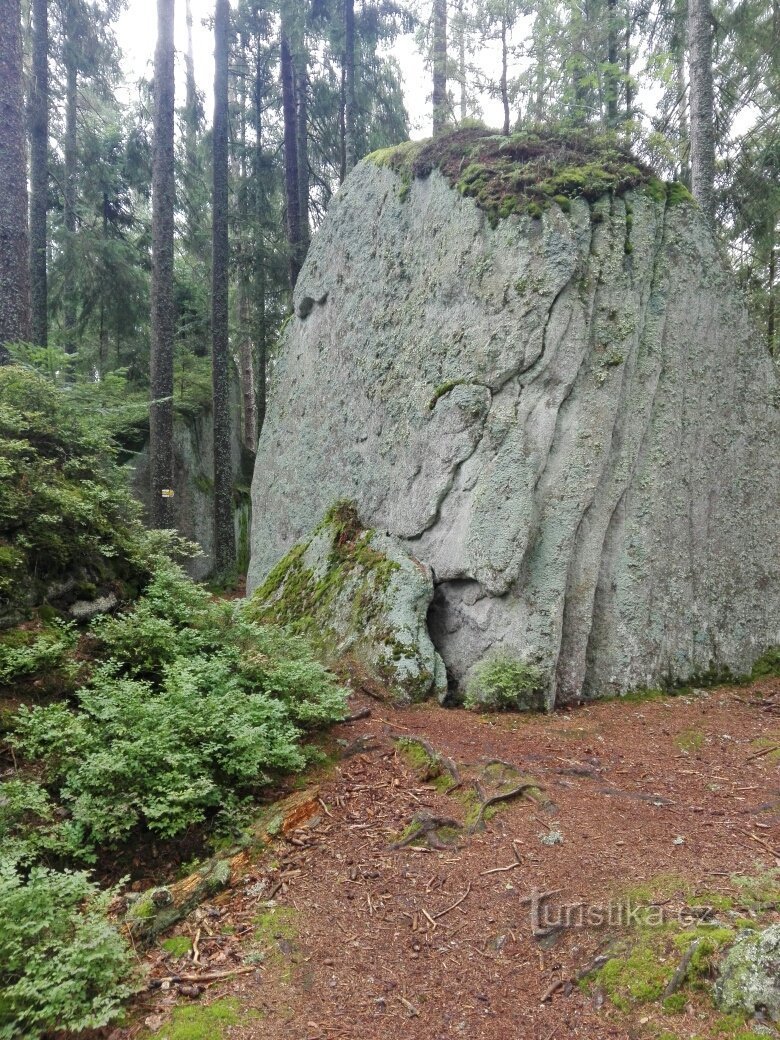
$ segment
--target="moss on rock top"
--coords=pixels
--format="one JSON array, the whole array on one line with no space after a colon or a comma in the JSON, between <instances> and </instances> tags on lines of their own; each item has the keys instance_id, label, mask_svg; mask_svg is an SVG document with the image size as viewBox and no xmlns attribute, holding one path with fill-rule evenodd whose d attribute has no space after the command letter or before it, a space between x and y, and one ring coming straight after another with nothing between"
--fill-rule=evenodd
<instances>
[{"instance_id":1,"label":"moss on rock top","mask_svg":"<svg viewBox=\"0 0 780 1040\"><path fill-rule=\"evenodd\" d=\"M686 188L678 182L664 182L645 164L630 153L613 133L596 133L560 128L532 128L507 136L483 128L466 128L420 142L410 142L372 153L367 161L392 169L402 180L401 197L405 198L414 179L423 179L438 169L458 192L473 199L478 207L486 212L492 225L514 213L538 217L554 202L566 211L572 199L581 198L592 201L609 194L621 195L631 190L644 189L654 198L672 203L692 199Z\"/></svg>"}]
</instances>

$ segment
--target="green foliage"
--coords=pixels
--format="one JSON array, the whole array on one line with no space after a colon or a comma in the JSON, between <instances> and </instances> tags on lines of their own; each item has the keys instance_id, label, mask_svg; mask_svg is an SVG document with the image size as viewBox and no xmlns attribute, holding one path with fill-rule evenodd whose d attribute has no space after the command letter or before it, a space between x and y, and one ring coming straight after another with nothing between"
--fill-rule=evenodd
<instances>
[{"instance_id":1,"label":"green foliage","mask_svg":"<svg viewBox=\"0 0 780 1040\"><path fill-rule=\"evenodd\" d=\"M19 711L12 740L21 755L43 766L45 781L68 816L57 827L57 839L72 855L89 858L98 846L117 845L138 827L169 838L215 813L235 806L240 795L269 782L276 773L304 768L307 758L301 745L302 729L326 724L344 716L345 695L332 676L310 656L306 642L249 621L235 605L214 601L173 563L160 563L150 584L132 611L94 623L100 659L86 684L76 692L76 708L60 703Z\"/></svg>"},{"instance_id":2,"label":"green foliage","mask_svg":"<svg viewBox=\"0 0 780 1040\"><path fill-rule=\"evenodd\" d=\"M780 676L780 647L772 647L765 652L762 656L757 659L752 668L750 675L750 679L755 681L762 678Z\"/></svg>"},{"instance_id":3,"label":"green foliage","mask_svg":"<svg viewBox=\"0 0 780 1040\"><path fill-rule=\"evenodd\" d=\"M71 654L76 644L77 638L74 625L56 620L41 631L18 629L0 634L0 686L13 684L43 672L50 674L61 670L72 671Z\"/></svg>"},{"instance_id":4,"label":"green foliage","mask_svg":"<svg viewBox=\"0 0 780 1040\"><path fill-rule=\"evenodd\" d=\"M100 892L85 873L59 872L34 866L25 877L5 855L0 860L0 1040L36 1040L49 1030L79 1030L101 1027L118 1016L122 1001L137 989L133 957L123 938L110 923L105 912L115 892Z\"/></svg>"},{"instance_id":5,"label":"green foliage","mask_svg":"<svg viewBox=\"0 0 780 1040\"><path fill-rule=\"evenodd\" d=\"M544 706L543 698L545 678L541 669L525 661L502 656L483 659L475 668L467 684L465 704L470 709L495 711L510 710L542 710Z\"/></svg>"},{"instance_id":6,"label":"green foliage","mask_svg":"<svg viewBox=\"0 0 780 1040\"><path fill-rule=\"evenodd\" d=\"M0 367L0 606L16 608L39 600L53 584L78 578L90 582L136 581L143 572L143 533L139 520L139 507L131 497L124 474L114 460L116 449L106 420L74 403L69 393L36 372L20 366Z\"/></svg>"}]
</instances>

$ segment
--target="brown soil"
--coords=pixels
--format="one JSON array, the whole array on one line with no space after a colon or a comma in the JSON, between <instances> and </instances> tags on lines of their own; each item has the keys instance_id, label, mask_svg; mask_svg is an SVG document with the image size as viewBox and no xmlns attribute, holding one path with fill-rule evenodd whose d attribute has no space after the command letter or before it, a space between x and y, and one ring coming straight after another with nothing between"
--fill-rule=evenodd
<instances>
[{"instance_id":1,"label":"brown soil","mask_svg":"<svg viewBox=\"0 0 780 1040\"><path fill-rule=\"evenodd\" d=\"M657 1003L620 1013L601 993L563 985L543 1003L553 984L576 977L609 942L614 930L575 927L535 938L527 899L534 890L557 890L555 904L603 904L636 885L670 875L684 877L700 894L733 893L732 874L758 874L780 865L780 779L777 754L755 754L780 740L780 679L659 700L600 703L547 717L481 716L428 704L403 712L353 697L353 711L370 705L371 716L337 728L336 736L350 743L342 760L320 774L323 813L261 858L242 885L192 916L179 932L198 937L199 962L166 960L159 950L150 957L154 974L220 972L240 965L252 971L210 984L197 999L203 1004L231 995L246 1013L241 1023L224 1031L233 1040L373 1040L394 1034L412 1040L546 1040L657 1037L665 1028L677 1037L712 1036L717 1015L705 996L692 998L684 1014L665 1015ZM462 793L421 778L398 749L396 737L422 737L472 778L488 760L503 759L544 790L511 799L475 834L449 832L442 849L420 841L392 850L417 813L464 820ZM137 1021L157 1026L175 1004L189 1001L173 987L144 996ZM668 880L664 902L672 912L687 901ZM137 1026L113 1032L116 1039L147 1034ZM563 842L545 845L540 838L557 830Z\"/></svg>"}]
</instances>

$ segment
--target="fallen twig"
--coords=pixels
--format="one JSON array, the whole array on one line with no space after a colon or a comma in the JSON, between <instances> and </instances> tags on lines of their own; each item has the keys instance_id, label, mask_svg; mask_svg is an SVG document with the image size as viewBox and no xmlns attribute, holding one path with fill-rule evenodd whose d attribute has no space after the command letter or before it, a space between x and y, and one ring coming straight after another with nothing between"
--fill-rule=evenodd
<instances>
[{"instance_id":1,"label":"fallen twig","mask_svg":"<svg viewBox=\"0 0 780 1040\"><path fill-rule=\"evenodd\" d=\"M773 752L780 751L780 745L775 745L764 748L757 752L751 755L745 760L745 764L749 763Z\"/></svg>"},{"instance_id":2,"label":"fallen twig","mask_svg":"<svg viewBox=\"0 0 780 1040\"><path fill-rule=\"evenodd\" d=\"M693 941L686 951L672 977L666 987L663 993L663 999L667 998L673 995L684 983L693 957L702 940L697 939Z\"/></svg>"},{"instance_id":3,"label":"fallen twig","mask_svg":"<svg viewBox=\"0 0 780 1040\"><path fill-rule=\"evenodd\" d=\"M776 858L780 858L780 851L775 849L767 842L759 836L751 832L740 829L740 833L744 834L761 845L772 855Z\"/></svg>"},{"instance_id":4,"label":"fallen twig","mask_svg":"<svg viewBox=\"0 0 780 1040\"><path fill-rule=\"evenodd\" d=\"M471 892L471 884L469 881L465 893L455 902L443 910L433 915L435 920L437 920L462 904Z\"/></svg>"},{"instance_id":5,"label":"fallen twig","mask_svg":"<svg viewBox=\"0 0 780 1040\"><path fill-rule=\"evenodd\" d=\"M246 974L250 973L256 970L254 966L247 966L220 972L213 972L199 975L191 974L179 974L151 980L148 987L150 989L160 988L165 983L169 984L182 982L189 983L199 983L215 981L235 975Z\"/></svg>"}]
</instances>

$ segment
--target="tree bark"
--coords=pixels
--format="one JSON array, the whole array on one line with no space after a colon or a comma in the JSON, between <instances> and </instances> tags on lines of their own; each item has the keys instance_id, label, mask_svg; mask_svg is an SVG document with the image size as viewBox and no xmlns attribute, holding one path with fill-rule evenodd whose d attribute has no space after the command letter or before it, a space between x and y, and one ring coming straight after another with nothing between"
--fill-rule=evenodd
<instances>
[{"instance_id":1,"label":"tree bark","mask_svg":"<svg viewBox=\"0 0 780 1040\"><path fill-rule=\"evenodd\" d=\"M175 186L174 177L174 0L157 0L158 31L154 71L154 139L152 185L153 204L152 227L151 345L150 366L150 419L151 525L157 528L173 528L173 499L163 492L173 491L173 364L175 324L173 291Z\"/></svg>"},{"instance_id":2,"label":"tree bark","mask_svg":"<svg viewBox=\"0 0 780 1040\"><path fill-rule=\"evenodd\" d=\"M774 357L775 351L776 319L775 305L776 255L776 246L774 242L774 231L769 253L768 288L768 310L767 323L768 347L770 355Z\"/></svg>"},{"instance_id":3,"label":"tree bark","mask_svg":"<svg viewBox=\"0 0 780 1040\"><path fill-rule=\"evenodd\" d=\"M356 166L356 145L355 138L356 116L355 81L355 27L354 0L344 0L344 20L345 40L344 63L344 137L345 169L347 174Z\"/></svg>"},{"instance_id":4,"label":"tree bark","mask_svg":"<svg viewBox=\"0 0 780 1040\"><path fill-rule=\"evenodd\" d=\"M432 95L433 117L433 132L434 136L444 131L448 122L447 79L447 0L433 0L433 91Z\"/></svg>"},{"instance_id":5,"label":"tree bark","mask_svg":"<svg viewBox=\"0 0 780 1040\"><path fill-rule=\"evenodd\" d=\"M467 73L466 66L466 27L464 5L464 0L458 0L458 74L460 95L459 100L459 111L461 124L465 121L468 115Z\"/></svg>"},{"instance_id":6,"label":"tree bark","mask_svg":"<svg viewBox=\"0 0 780 1040\"><path fill-rule=\"evenodd\" d=\"M308 152L308 70L305 52L300 50L294 61L296 90L296 126L297 140L296 144L299 188L300 248L300 264L302 265L310 244L309 205L310 191L310 174Z\"/></svg>"},{"instance_id":7,"label":"tree bark","mask_svg":"<svg viewBox=\"0 0 780 1040\"><path fill-rule=\"evenodd\" d=\"M229 261L228 212L229 187L228 124L228 68L230 21L230 0L215 0L215 62L213 140L212 241L212 399L214 455L214 523L215 571L223 576L234 566L236 558L233 501L233 480L231 446L230 384L228 319L229 309L228 265Z\"/></svg>"},{"instance_id":8,"label":"tree bark","mask_svg":"<svg viewBox=\"0 0 780 1040\"><path fill-rule=\"evenodd\" d=\"M263 191L261 190L263 166L263 141L262 102L265 91L265 78L261 57L259 38L257 44L257 57L255 75L255 127L254 212L255 228L254 261L255 328L257 364L257 397L256 412L257 434L261 433L264 422L266 409L266 373L267 357L266 334L266 310L265 306L266 288L265 259L262 238L262 231L266 217Z\"/></svg>"},{"instance_id":9,"label":"tree bark","mask_svg":"<svg viewBox=\"0 0 780 1040\"><path fill-rule=\"evenodd\" d=\"M607 125L611 128L615 128L618 123L619 68L618 63L618 33L617 0L607 0L607 65L605 73L605 84Z\"/></svg>"},{"instance_id":10,"label":"tree bark","mask_svg":"<svg viewBox=\"0 0 780 1040\"><path fill-rule=\"evenodd\" d=\"M289 279L291 288L294 289L302 263L301 252L301 236L300 203L297 145L298 144L294 73L290 41L286 25L286 19L283 13L282 21L280 70L281 74L284 133L285 191L287 236L289 253Z\"/></svg>"},{"instance_id":11,"label":"tree bark","mask_svg":"<svg viewBox=\"0 0 780 1040\"><path fill-rule=\"evenodd\" d=\"M0 122L3 137L0 149L0 365L10 360L5 344L30 340L30 298L27 211L27 174L20 1L16 0L0 0Z\"/></svg>"},{"instance_id":12,"label":"tree bark","mask_svg":"<svg viewBox=\"0 0 780 1040\"><path fill-rule=\"evenodd\" d=\"M501 22L501 70L500 89L503 111L503 132L504 136L508 136L510 127L510 117L508 87L508 57L507 34L507 19L505 15L502 15Z\"/></svg>"},{"instance_id":13,"label":"tree bark","mask_svg":"<svg viewBox=\"0 0 780 1040\"><path fill-rule=\"evenodd\" d=\"M688 23L690 79L691 184L693 194L708 217L713 220L715 212L715 147L712 48L712 24L710 0L688 0Z\"/></svg>"},{"instance_id":14,"label":"tree bark","mask_svg":"<svg viewBox=\"0 0 780 1040\"><path fill-rule=\"evenodd\" d=\"M250 260L251 242L251 225L249 211L249 185L247 155L247 54L246 37L242 33L241 40L242 72L239 78L240 87L238 93L239 131L240 150L239 160L238 221L239 256L237 313L239 336L240 377L242 398L242 440L246 448L254 454L257 448L256 396L254 354L253 350L250 293L251 265Z\"/></svg>"},{"instance_id":15,"label":"tree bark","mask_svg":"<svg viewBox=\"0 0 780 1040\"><path fill-rule=\"evenodd\" d=\"M30 250L31 312L31 341L41 346L47 346L48 334L47 247L48 172L48 111L49 99L48 76L48 13L46 0L32 0L32 64L29 100L30 152Z\"/></svg>"},{"instance_id":16,"label":"tree bark","mask_svg":"<svg viewBox=\"0 0 780 1040\"><path fill-rule=\"evenodd\" d=\"M67 261L68 253L72 254L74 237L76 232L77 162L78 70L76 37L78 29L72 6L68 4L65 15L65 32L64 55L66 85L65 94L65 129L63 149L64 158L63 221L66 237L66 260L63 281L63 320L65 349L71 353L76 349L75 336L77 316L73 271L73 263Z\"/></svg>"},{"instance_id":17,"label":"tree bark","mask_svg":"<svg viewBox=\"0 0 780 1040\"><path fill-rule=\"evenodd\" d=\"M673 43L677 89L678 121L678 131L680 143L680 181L690 188L690 143L688 119L688 89L685 64L686 52L686 0L677 0L675 13L676 25L675 37Z\"/></svg>"}]
</instances>

